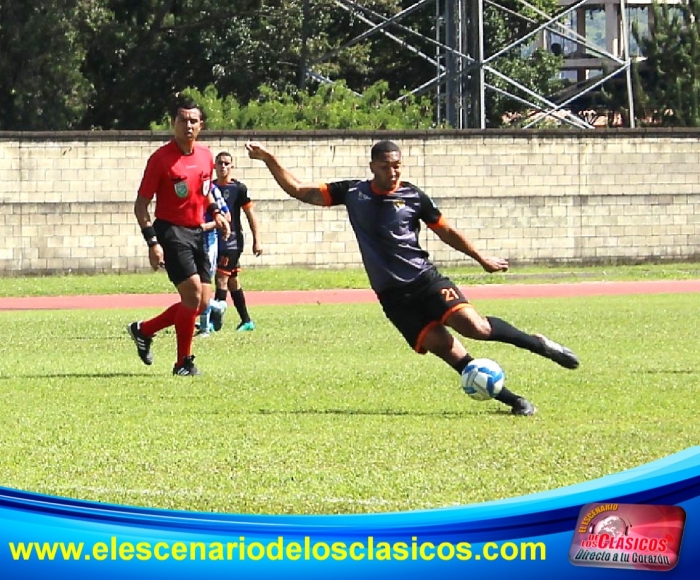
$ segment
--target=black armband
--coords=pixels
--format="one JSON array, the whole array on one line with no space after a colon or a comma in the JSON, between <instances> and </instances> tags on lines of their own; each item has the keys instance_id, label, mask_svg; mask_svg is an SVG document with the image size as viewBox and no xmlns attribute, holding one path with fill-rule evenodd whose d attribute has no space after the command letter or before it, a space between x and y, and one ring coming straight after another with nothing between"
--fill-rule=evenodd
<instances>
[{"instance_id":1,"label":"black armband","mask_svg":"<svg viewBox=\"0 0 700 580\"><path fill-rule=\"evenodd\" d=\"M214 216L221 213L221 211L217 204L213 201L207 208L207 212L208 212L213 216Z\"/></svg>"},{"instance_id":2,"label":"black armband","mask_svg":"<svg viewBox=\"0 0 700 580\"><path fill-rule=\"evenodd\" d=\"M141 232L148 246L151 247L157 244L156 234L155 229L151 225L146 227L142 228Z\"/></svg>"}]
</instances>

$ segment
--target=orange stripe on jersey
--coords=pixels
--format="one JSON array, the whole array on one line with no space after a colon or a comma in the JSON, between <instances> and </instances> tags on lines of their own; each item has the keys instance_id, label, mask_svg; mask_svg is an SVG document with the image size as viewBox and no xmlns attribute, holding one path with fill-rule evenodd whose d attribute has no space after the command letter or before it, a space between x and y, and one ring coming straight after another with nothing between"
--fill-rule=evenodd
<instances>
[{"instance_id":1,"label":"orange stripe on jersey","mask_svg":"<svg viewBox=\"0 0 700 580\"><path fill-rule=\"evenodd\" d=\"M427 334L434 328L440 324L436 321L431 322L422 329L418 337L414 346L414 350L419 354L424 354L428 351L422 346L423 341L424 341Z\"/></svg>"},{"instance_id":2,"label":"orange stripe on jersey","mask_svg":"<svg viewBox=\"0 0 700 580\"><path fill-rule=\"evenodd\" d=\"M428 228L433 229L439 228L442 227L447 227L447 220L441 215L438 220L438 221L432 224L427 224Z\"/></svg>"},{"instance_id":3,"label":"orange stripe on jersey","mask_svg":"<svg viewBox=\"0 0 700 580\"><path fill-rule=\"evenodd\" d=\"M370 183L370 187L373 193L380 195L388 195L398 190L401 186L401 182L397 180L395 187L390 190L386 191L378 189L375 184L373 179Z\"/></svg>"},{"instance_id":4,"label":"orange stripe on jersey","mask_svg":"<svg viewBox=\"0 0 700 580\"><path fill-rule=\"evenodd\" d=\"M253 204L252 200L241 206L242 209L246 209L252 207L253 205Z\"/></svg>"},{"instance_id":5,"label":"orange stripe on jersey","mask_svg":"<svg viewBox=\"0 0 700 580\"><path fill-rule=\"evenodd\" d=\"M324 199L324 205L329 207L332 203L332 199L329 190L329 185L324 183L319 186L319 189Z\"/></svg>"}]
</instances>

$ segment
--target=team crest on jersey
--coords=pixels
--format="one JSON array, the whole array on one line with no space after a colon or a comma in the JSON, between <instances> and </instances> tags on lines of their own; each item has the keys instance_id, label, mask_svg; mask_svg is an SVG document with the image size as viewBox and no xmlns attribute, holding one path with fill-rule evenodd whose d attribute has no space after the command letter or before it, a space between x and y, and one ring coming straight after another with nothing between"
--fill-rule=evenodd
<instances>
[{"instance_id":1,"label":"team crest on jersey","mask_svg":"<svg viewBox=\"0 0 700 580\"><path fill-rule=\"evenodd\" d=\"M362 192L359 192L358 195L358 199L361 201L367 201L371 200L371 197Z\"/></svg>"},{"instance_id":2,"label":"team crest on jersey","mask_svg":"<svg viewBox=\"0 0 700 580\"><path fill-rule=\"evenodd\" d=\"M174 188L175 193L178 197L183 198L187 197L189 190L187 181L183 180L175 183Z\"/></svg>"},{"instance_id":3,"label":"team crest on jersey","mask_svg":"<svg viewBox=\"0 0 700 580\"><path fill-rule=\"evenodd\" d=\"M399 211L404 207L405 207L405 203L404 200L400 199L398 199L393 201L393 204L396 210Z\"/></svg>"}]
</instances>

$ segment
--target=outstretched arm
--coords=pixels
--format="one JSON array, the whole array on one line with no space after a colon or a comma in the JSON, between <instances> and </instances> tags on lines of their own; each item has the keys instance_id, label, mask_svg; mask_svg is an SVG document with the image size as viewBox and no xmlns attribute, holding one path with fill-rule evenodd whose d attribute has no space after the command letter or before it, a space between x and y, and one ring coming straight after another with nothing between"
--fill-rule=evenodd
<instances>
[{"instance_id":1,"label":"outstretched arm","mask_svg":"<svg viewBox=\"0 0 700 580\"><path fill-rule=\"evenodd\" d=\"M504 271L508 270L508 262L505 258L483 256L463 234L441 219L440 223L430 227L442 241L454 249L463 253L470 257L480 264L485 271L490 272Z\"/></svg>"},{"instance_id":2,"label":"outstretched arm","mask_svg":"<svg viewBox=\"0 0 700 580\"><path fill-rule=\"evenodd\" d=\"M251 159L257 159L263 161L274 178L281 188L290 196L301 201L309 204L321 206L326 205L325 198L317 184L302 183L298 178L285 168L281 166L273 154L266 150L260 143L254 142L248 142L245 146Z\"/></svg>"}]
</instances>

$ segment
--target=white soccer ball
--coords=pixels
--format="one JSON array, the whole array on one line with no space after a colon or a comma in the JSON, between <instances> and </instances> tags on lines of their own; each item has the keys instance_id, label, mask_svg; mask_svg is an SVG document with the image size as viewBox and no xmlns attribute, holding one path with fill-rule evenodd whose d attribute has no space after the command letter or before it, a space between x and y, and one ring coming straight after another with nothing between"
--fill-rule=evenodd
<instances>
[{"instance_id":1,"label":"white soccer ball","mask_svg":"<svg viewBox=\"0 0 700 580\"><path fill-rule=\"evenodd\" d=\"M481 358L472 360L461 374L461 380L463 391L473 399L479 401L484 401L492 399L499 394L503 387L505 380L505 373L498 363L490 359Z\"/></svg>"}]
</instances>

